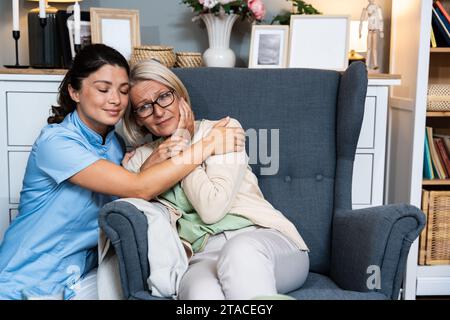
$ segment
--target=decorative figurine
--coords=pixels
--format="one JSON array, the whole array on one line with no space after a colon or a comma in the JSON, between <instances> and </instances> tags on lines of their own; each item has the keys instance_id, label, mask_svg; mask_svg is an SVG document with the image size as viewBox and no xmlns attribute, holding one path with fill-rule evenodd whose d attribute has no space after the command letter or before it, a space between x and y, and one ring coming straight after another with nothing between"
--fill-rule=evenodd
<instances>
[{"instance_id":1,"label":"decorative figurine","mask_svg":"<svg viewBox=\"0 0 450 320\"><path fill-rule=\"evenodd\" d=\"M362 10L360 21L359 30L359 36L361 39L361 34L363 22L366 20L368 21L367 51L366 58L366 64L369 71L375 72L379 72L378 59L377 57L378 53L377 49L378 45L378 34L382 38L384 38L383 25L383 19L381 7L376 4L374 0L368 0L369 3L367 7Z\"/></svg>"}]
</instances>

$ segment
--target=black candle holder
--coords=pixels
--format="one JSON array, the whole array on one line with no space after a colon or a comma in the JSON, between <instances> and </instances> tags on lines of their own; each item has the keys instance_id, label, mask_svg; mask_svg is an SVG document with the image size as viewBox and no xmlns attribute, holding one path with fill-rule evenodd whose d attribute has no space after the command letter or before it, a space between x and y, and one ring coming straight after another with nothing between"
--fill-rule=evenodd
<instances>
[{"instance_id":1,"label":"black candle holder","mask_svg":"<svg viewBox=\"0 0 450 320\"><path fill-rule=\"evenodd\" d=\"M12 33L13 37L15 41L15 49L16 61L15 65L4 65L4 67L9 68L29 68L29 66L27 65L20 65L19 62L18 43L19 38L20 40L20 31L16 30L13 30Z\"/></svg>"}]
</instances>

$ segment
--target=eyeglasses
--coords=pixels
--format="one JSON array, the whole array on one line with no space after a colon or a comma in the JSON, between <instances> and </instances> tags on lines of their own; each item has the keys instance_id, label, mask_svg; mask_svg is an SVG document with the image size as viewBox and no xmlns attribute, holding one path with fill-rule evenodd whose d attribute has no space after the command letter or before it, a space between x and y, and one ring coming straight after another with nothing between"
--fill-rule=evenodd
<instances>
[{"instance_id":1,"label":"eyeglasses","mask_svg":"<svg viewBox=\"0 0 450 320\"><path fill-rule=\"evenodd\" d=\"M174 100L174 90L169 90L171 91L164 92L159 95L157 99L153 102L149 102L135 109L134 112L138 117L143 118L144 118L148 117L152 115L154 110L154 105L157 105L163 108L169 107L173 102Z\"/></svg>"}]
</instances>

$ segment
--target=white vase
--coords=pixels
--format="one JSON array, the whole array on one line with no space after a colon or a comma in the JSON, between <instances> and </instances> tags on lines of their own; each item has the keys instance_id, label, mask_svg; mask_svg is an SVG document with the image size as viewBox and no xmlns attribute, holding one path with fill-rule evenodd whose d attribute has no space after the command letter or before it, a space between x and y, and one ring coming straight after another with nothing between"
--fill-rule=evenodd
<instances>
[{"instance_id":1,"label":"white vase","mask_svg":"<svg viewBox=\"0 0 450 320\"><path fill-rule=\"evenodd\" d=\"M231 30L238 17L236 14L225 14L221 15L207 14L201 14L200 16L206 26L208 34L209 47L203 54L204 64L209 67L234 67L236 59L234 52L229 48Z\"/></svg>"}]
</instances>

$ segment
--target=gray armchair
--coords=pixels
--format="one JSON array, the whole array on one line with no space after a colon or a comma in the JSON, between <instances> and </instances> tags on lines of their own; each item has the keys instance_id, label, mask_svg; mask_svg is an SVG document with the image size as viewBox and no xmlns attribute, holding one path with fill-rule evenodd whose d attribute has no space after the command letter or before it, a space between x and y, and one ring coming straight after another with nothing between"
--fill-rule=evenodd
<instances>
[{"instance_id":1,"label":"gray armchair","mask_svg":"<svg viewBox=\"0 0 450 320\"><path fill-rule=\"evenodd\" d=\"M279 167L276 175L261 175L262 165L259 161L251 166L259 180L260 186L266 198L295 224L310 249L310 273L303 287L287 294L298 299L397 299L405 269L407 255L411 244L417 238L425 223L425 216L418 208L406 204L392 205L356 210L351 209L351 188L354 157L363 116L367 84L367 72L363 63L354 63L343 73L325 70L297 69L232 69L216 68L174 69L189 91L196 118L216 119L229 115L239 120L245 129L279 129ZM125 296L130 299L155 299L148 290L146 281L150 271L147 258L147 222L145 216L131 205L120 206L116 203L109 203L102 209L99 219L100 226L111 240L119 259L122 286Z\"/></svg>"}]
</instances>

